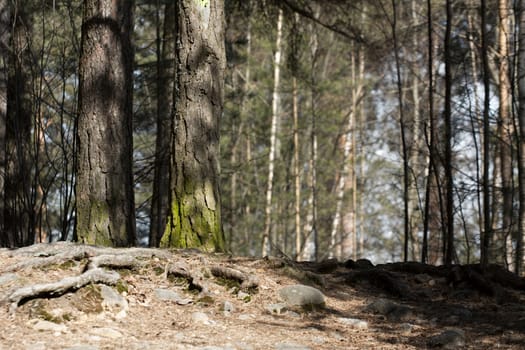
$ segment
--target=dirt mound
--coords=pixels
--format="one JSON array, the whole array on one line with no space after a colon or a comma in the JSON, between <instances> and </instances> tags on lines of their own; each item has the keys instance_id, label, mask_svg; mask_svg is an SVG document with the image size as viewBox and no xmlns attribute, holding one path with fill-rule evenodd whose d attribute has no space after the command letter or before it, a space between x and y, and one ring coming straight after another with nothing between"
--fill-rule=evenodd
<instances>
[{"instance_id":1,"label":"dirt mound","mask_svg":"<svg viewBox=\"0 0 525 350\"><path fill-rule=\"evenodd\" d=\"M0 250L0 349L181 349L422 349L430 347L481 349L523 349L525 344L525 281L495 266L483 271L477 266L434 267L417 263L374 265L365 260L342 263L332 260L319 263L298 263L284 259L253 259L204 254L194 250L124 249L101 248L64 243L38 245L15 250ZM324 305L288 305L281 292L292 285L315 287L317 300L324 295Z\"/></svg>"}]
</instances>

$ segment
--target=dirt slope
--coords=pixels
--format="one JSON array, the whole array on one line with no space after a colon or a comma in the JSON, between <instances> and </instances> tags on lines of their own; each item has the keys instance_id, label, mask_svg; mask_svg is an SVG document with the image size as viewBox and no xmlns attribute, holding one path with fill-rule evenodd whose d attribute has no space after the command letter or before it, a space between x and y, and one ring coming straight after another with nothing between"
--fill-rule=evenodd
<instances>
[{"instance_id":1,"label":"dirt slope","mask_svg":"<svg viewBox=\"0 0 525 350\"><path fill-rule=\"evenodd\" d=\"M432 347L476 349L525 349L525 282L521 279L515 279L496 268L481 273L477 267L436 268L418 264L393 264L374 267L366 261L339 263L332 261L318 264L306 263L299 264L283 259L258 260L205 254L195 251L174 251L139 249L106 249L60 243L13 250L0 250L0 349L226 349L423 349ZM322 307L304 307L283 305L279 294L280 288L298 284L310 285L323 292L326 304ZM447 330L460 333L461 339L443 340Z\"/></svg>"}]
</instances>

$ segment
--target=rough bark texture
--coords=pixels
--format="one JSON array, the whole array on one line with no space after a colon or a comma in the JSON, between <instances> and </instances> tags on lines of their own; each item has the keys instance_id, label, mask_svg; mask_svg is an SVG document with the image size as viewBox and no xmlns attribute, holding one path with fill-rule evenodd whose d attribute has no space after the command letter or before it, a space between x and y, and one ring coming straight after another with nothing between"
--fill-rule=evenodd
<instances>
[{"instance_id":1,"label":"rough bark texture","mask_svg":"<svg viewBox=\"0 0 525 350\"><path fill-rule=\"evenodd\" d=\"M12 31L10 43L8 69L7 104L5 160L6 170L4 188L4 226L3 245L12 247L32 244L34 242L33 227L31 220L33 212L30 190L30 182L31 176L29 155L31 147L32 102L29 72L30 72L29 32L31 27L24 9L15 5L12 13L11 22Z\"/></svg>"},{"instance_id":2,"label":"rough bark texture","mask_svg":"<svg viewBox=\"0 0 525 350\"><path fill-rule=\"evenodd\" d=\"M172 128L170 163L170 205L167 224L161 242L162 247L199 247L205 250L224 250L224 235L221 226L218 165L219 149L219 121L222 111L225 61L224 38L224 5L222 0L184 0L177 3L176 72L174 104L174 118Z\"/></svg>"},{"instance_id":3,"label":"rough bark texture","mask_svg":"<svg viewBox=\"0 0 525 350\"><path fill-rule=\"evenodd\" d=\"M4 191L6 164L5 162L6 158L5 148L6 144L6 138L7 102L7 91L8 63L9 57L8 53L10 34L9 8L7 0L0 0L0 226L3 232L0 232L0 245L6 245L7 241L7 236L3 230L4 216Z\"/></svg>"},{"instance_id":4,"label":"rough bark texture","mask_svg":"<svg viewBox=\"0 0 525 350\"><path fill-rule=\"evenodd\" d=\"M519 3L518 23L520 32L518 42L519 47L518 56L518 89L519 107L518 111L519 133L518 161L519 179L519 211L518 234L516 246L515 273L519 275L523 275L524 260L523 240L525 231L525 0L521 0Z\"/></svg>"},{"instance_id":5,"label":"rough bark texture","mask_svg":"<svg viewBox=\"0 0 525 350\"><path fill-rule=\"evenodd\" d=\"M76 234L80 242L100 245L127 246L135 243L135 223L132 181L132 66L133 52L131 44L132 16L133 2L121 0L85 0L82 30L82 43L80 65L80 84L78 134L78 159L76 193L77 197Z\"/></svg>"},{"instance_id":6,"label":"rough bark texture","mask_svg":"<svg viewBox=\"0 0 525 350\"><path fill-rule=\"evenodd\" d=\"M165 5L164 26L164 31L162 40L163 44L158 63L158 76L157 129L155 159L155 167L152 202L151 216L150 237L149 245L152 247L158 246L164 232L169 205L169 155L173 98L174 63L175 47L175 2L170 2Z\"/></svg>"}]
</instances>

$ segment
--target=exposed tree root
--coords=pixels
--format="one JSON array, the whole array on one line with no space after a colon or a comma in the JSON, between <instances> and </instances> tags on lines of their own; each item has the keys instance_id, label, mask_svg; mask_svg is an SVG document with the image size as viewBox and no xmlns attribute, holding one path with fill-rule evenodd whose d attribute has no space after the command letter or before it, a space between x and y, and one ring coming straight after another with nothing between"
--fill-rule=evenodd
<instances>
[{"instance_id":1,"label":"exposed tree root","mask_svg":"<svg viewBox=\"0 0 525 350\"><path fill-rule=\"evenodd\" d=\"M221 277L235 280L241 283L241 288L245 289L256 288L260 285L257 277L252 274L248 274L235 269L222 266L215 265L210 268L211 273L216 277Z\"/></svg>"},{"instance_id":2,"label":"exposed tree root","mask_svg":"<svg viewBox=\"0 0 525 350\"><path fill-rule=\"evenodd\" d=\"M115 271L107 271L113 269L134 269L146 266L145 260L149 260L154 257L162 258L166 263L165 274L183 278L188 281L190 289L195 289L206 295L210 290L209 278L213 276L236 280L240 283L241 287L246 289L257 288L259 284L257 277L252 274L228 267L208 264L205 257L200 255L198 251L179 250L181 251L141 248L109 248L90 246L62 242L51 244L40 244L9 251L3 250L2 254L26 257L23 261L2 269L0 273L15 272L24 269L36 268L76 261L85 261L84 269L80 275L66 278L55 282L38 284L22 287L14 291L3 300L8 304L10 312L14 313L20 305L28 300L45 297L58 297L70 291L75 291L91 283L100 283L110 285L116 285L121 276Z\"/></svg>"},{"instance_id":3,"label":"exposed tree root","mask_svg":"<svg viewBox=\"0 0 525 350\"><path fill-rule=\"evenodd\" d=\"M100 268L95 268L85 272L78 276L67 277L57 282L38 284L21 288L12 293L7 299L10 304L10 312L14 313L21 302L40 297L54 297L62 295L71 290L76 290L90 283L101 283L111 285L115 285L121 276L115 271L106 271Z\"/></svg>"}]
</instances>

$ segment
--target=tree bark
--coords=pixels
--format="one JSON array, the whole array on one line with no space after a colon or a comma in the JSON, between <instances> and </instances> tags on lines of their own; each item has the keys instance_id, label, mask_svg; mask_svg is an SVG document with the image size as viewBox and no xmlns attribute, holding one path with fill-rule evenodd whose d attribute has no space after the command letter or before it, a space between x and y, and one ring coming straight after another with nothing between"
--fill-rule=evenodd
<instances>
[{"instance_id":1,"label":"tree bark","mask_svg":"<svg viewBox=\"0 0 525 350\"><path fill-rule=\"evenodd\" d=\"M483 219L484 227L481 239L480 258L482 268L486 268L490 259L490 249L493 237L491 214L489 173L490 165L490 145L489 143L490 137L490 71L488 57L488 44L487 23L486 13L487 9L486 0L481 0L481 17L482 55L484 96L483 117L483 153L482 151L483 165Z\"/></svg>"},{"instance_id":2,"label":"tree bark","mask_svg":"<svg viewBox=\"0 0 525 350\"><path fill-rule=\"evenodd\" d=\"M280 8L277 23L277 31L276 46L274 58L274 88L272 98L272 112L270 138L270 145L268 169L268 175L266 197L265 222L262 244L262 256L264 257L270 255L271 244L276 242L271 242L271 226L272 222L271 218L272 210L273 183L276 153L277 133L277 128L280 110L280 70L282 50L281 46L282 36L283 12Z\"/></svg>"},{"instance_id":3,"label":"tree bark","mask_svg":"<svg viewBox=\"0 0 525 350\"><path fill-rule=\"evenodd\" d=\"M79 76L78 157L76 193L77 197L76 228L77 239L83 243L111 246L127 246L135 244L135 221L132 164L132 75L133 51L131 42L133 1L117 0L85 0L82 30L82 41Z\"/></svg>"},{"instance_id":4,"label":"tree bark","mask_svg":"<svg viewBox=\"0 0 525 350\"><path fill-rule=\"evenodd\" d=\"M444 48L445 62L445 104L444 108L445 130L445 155L444 164L446 187L446 246L444 254L445 264L449 265L452 264L454 255L454 191L452 163L452 87L451 54L451 48L450 48L452 37L451 28L452 30L452 5L451 0L446 0L446 27Z\"/></svg>"},{"instance_id":5,"label":"tree bark","mask_svg":"<svg viewBox=\"0 0 525 350\"><path fill-rule=\"evenodd\" d=\"M175 48L175 2L167 2L164 8L164 21L162 39L160 37L160 32L158 40L162 41L162 45L158 42L158 55L157 69L158 76L157 85L157 123L154 176L151 215L151 221L149 243L149 247L158 247L165 228L169 205L169 157L172 113L174 91L173 91Z\"/></svg>"},{"instance_id":6,"label":"tree bark","mask_svg":"<svg viewBox=\"0 0 525 350\"><path fill-rule=\"evenodd\" d=\"M509 49L510 25L510 5L508 0L499 0L498 5L499 22L498 29L499 82L499 123L498 127L500 147L500 155L502 199L501 211L502 226L500 237L496 240L499 244L497 251L498 256L496 261L504 262L507 267L509 262L506 255L511 253L513 244L509 244L513 230L513 189L512 148L512 122L510 114L511 100L511 88L509 64Z\"/></svg>"},{"instance_id":7,"label":"tree bark","mask_svg":"<svg viewBox=\"0 0 525 350\"><path fill-rule=\"evenodd\" d=\"M167 224L161 241L161 247L197 247L209 251L223 251L225 242L221 221L219 182L219 121L222 113L225 60L224 33L224 0L182 0L176 3L176 74L174 94L174 118L171 129L170 170L170 193Z\"/></svg>"},{"instance_id":8,"label":"tree bark","mask_svg":"<svg viewBox=\"0 0 525 350\"><path fill-rule=\"evenodd\" d=\"M8 71L10 36L10 7L7 0L0 0L0 246L9 246L9 237L4 229L5 191L6 159L5 146L6 148L6 131L7 111Z\"/></svg>"},{"instance_id":9,"label":"tree bark","mask_svg":"<svg viewBox=\"0 0 525 350\"><path fill-rule=\"evenodd\" d=\"M4 225L3 229L6 236L2 245L13 247L34 244L34 228L31 221L33 210L31 193L31 164L30 157L31 145L32 107L30 65L29 39L31 34L31 23L24 9L18 1L12 9L11 18L11 28L12 28L8 69L7 106L5 161L6 167L4 194L5 203L4 212Z\"/></svg>"},{"instance_id":10,"label":"tree bark","mask_svg":"<svg viewBox=\"0 0 525 350\"><path fill-rule=\"evenodd\" d=\"M516 246L515 269L515 273L519 275L523 275L524 261L524 249L523 245L525 230L525 0L519 0L519 10L517 18L519 31L518 42L518 93L518 106L519 142L518 146L519 196L519 206L518 233Z\"/></svg>"}]
</instances>

